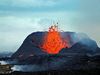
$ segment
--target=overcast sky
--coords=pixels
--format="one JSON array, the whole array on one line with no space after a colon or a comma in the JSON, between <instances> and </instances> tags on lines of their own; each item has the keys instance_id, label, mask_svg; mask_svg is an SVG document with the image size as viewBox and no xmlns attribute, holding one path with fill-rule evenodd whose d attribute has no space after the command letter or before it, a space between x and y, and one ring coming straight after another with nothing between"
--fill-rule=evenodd
<instances>
[{"instance_id":1,"label":"overcast sky","mask_svg":"<svg viewBox=\"0 0 100 75\"><path fill-rule=\"evenodd\" d=\"M79 32L83 32L85 33L98 43L99 47L100 45L100 0L0 0L0 51L16 51L22 43L23 41L30 33L38 31L42 31L47 30L49 26L55 22L59 22L59 26L61 30L68 31Z\"/></svg>"}]
</instances>

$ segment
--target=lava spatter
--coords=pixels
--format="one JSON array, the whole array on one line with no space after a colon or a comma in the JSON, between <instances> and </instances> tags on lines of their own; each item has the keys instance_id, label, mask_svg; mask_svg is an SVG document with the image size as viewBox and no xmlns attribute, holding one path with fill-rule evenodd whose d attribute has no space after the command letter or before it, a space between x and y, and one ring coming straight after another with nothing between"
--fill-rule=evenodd
<instances>
[{"instance_id":1,"label":"lava spatter","mask_svg":"<svg viewBox=\"0 0 100 75\"><path fill-rule=\"evenodd\" d=\"M58 54L61 49L64 48L68 47L68 44L66 40L65 42L65 40L61 38L60 32L58 30L58 26L54 25L55 26L51 26L48 31L46 35L45 33L43 44L41 46L42 50L48 53L49 54Z\"/></svg>"}]
</instances>

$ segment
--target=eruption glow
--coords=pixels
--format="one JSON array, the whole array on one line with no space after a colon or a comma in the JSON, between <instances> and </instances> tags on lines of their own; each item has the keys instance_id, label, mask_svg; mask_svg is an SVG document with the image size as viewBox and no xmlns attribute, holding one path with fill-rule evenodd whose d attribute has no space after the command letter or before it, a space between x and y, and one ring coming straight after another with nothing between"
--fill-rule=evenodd
<instances>
[{"instance_id":1,"label":"eruption glow","mask_svg":"<svg viewBox=\"0 0 100 75\"><path fill-rule=\"evenodd\" d=\"M69 47L66 39L66 42L65 40L61 38L60 33L58 30L58 26L54 25L55 26L51 26L49 29L49 30L45 36L44 39L43 45L41 47L43 50L44 51L50 54L58 54L61 49L64 48Z\"/></svg>"}]
</instances>

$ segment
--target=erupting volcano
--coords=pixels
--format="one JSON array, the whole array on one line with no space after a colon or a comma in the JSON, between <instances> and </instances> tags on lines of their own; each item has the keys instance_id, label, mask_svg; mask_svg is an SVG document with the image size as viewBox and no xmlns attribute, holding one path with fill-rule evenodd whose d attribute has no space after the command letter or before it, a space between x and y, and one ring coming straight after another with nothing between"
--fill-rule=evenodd
<instances>
[{"instance_id":1,"label":"erupting volcano","mask_svg":"<svg viewBox=\"0 0 100 75\"><path fill-rule=\"evenodd\" d=\"M58 26L54 25L50 27L48 32L46 33L44 37L44 41L41 47L43 50L44 51L50 54L58 54L61 49L64 48L68 48L69 47L67 41L62 38L58 29Z\"/></svg>"}]
</instances>

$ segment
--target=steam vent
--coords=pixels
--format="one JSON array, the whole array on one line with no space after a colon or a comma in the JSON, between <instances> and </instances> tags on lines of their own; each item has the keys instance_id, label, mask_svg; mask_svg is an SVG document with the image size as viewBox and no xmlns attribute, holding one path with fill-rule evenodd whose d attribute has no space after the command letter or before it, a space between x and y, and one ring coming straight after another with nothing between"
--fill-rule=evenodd
<instances>
[{"instance_id":1,"label":"steam vent","mask_svg":"<svg viewBox=\"0 0 100 75\"><path fill-rule=\"evenodd\" d=\"M23 42L23 43L20 47L12 56L12 58L27 59L25 58L31 57L35 55L48 55L63 54L61 55L68 53L67 51L72 51L68 49L73 49L73 47L75 47L74 49L79 50L77 49L84 48L89 49L89 51L95 51L98 46L97 45L95 41L89 38L86 34L82 33L70 32L61 32L58 27L57 25L51 25L53 26L49 27L48 31L40 32L34 32L28 36L27 37ZM84 51L86 50L81 50L81 52Z\"/></svg>"}]
</instances>

